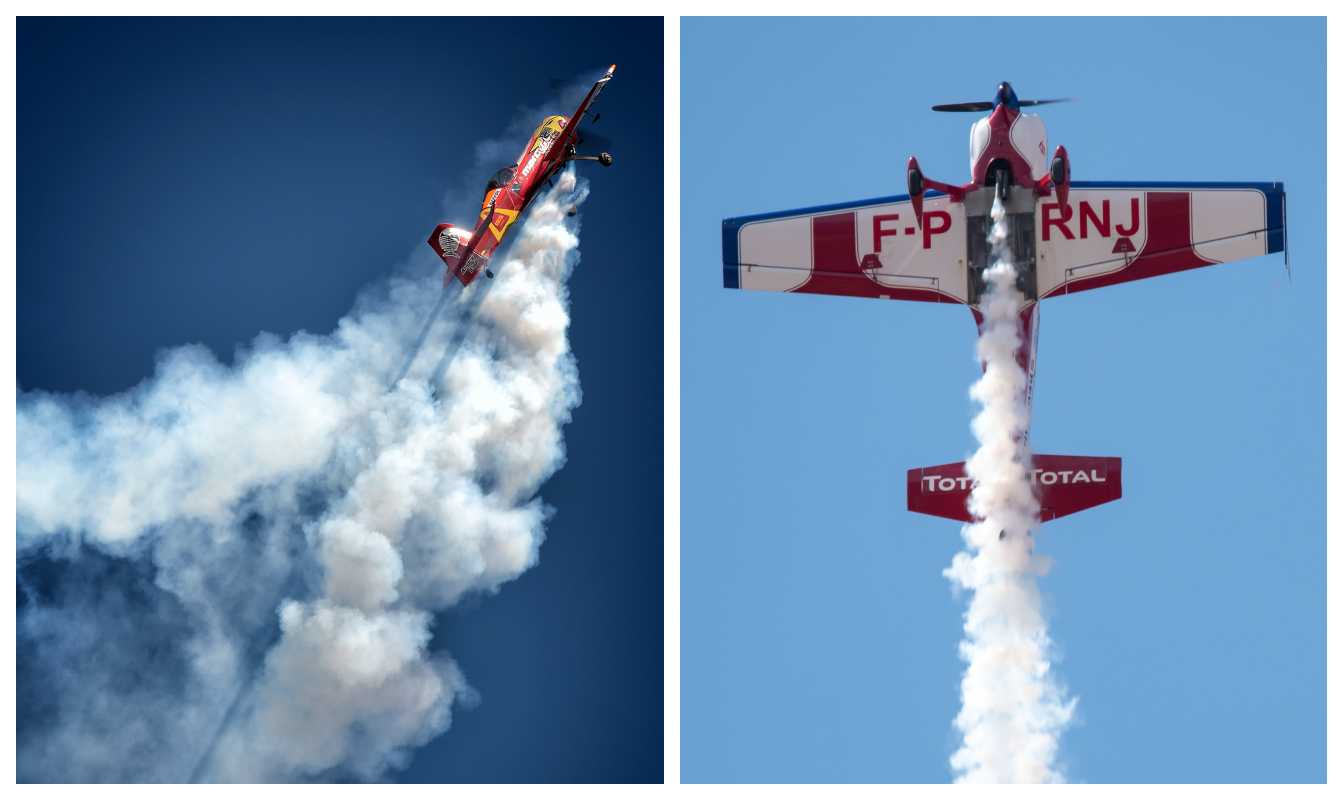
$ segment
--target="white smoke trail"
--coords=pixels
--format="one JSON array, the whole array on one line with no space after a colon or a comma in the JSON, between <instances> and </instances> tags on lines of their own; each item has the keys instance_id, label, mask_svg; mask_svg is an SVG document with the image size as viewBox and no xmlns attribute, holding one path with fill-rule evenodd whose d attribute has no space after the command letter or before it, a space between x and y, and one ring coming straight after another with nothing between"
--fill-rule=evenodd
<instances>
[{"instance_id":1,"label":"white smoke trail","mask_svg":"<svg viewBox=\"0 0 1343 800\"><path fill-rule=\"evenodd\" d=\"M964 741L950 761L958 782L1030 783L1061 782L1065 778L1055 765L1059 736L1072 717L1075 701L1067 698L1050 670L1050 645L1036 579L1047 571L1049 561L1033 553L1031 532L1038 524L1039 505L1029 478L1027 375L1015 357L1022 340L1020 316L1026 300L1016 286L1017 272L1006 246L1007 222L1003 206L995 199L989 240L994 261L986 271L987 290L979 309L984 317L977 351L985 370L970 394L983 407L971 425L980 446L965 465L973 484L969 508L978 521L963 529L967 546L944 572L955 587L971 591L960 650L967 667L962 682L962 708L955 721Z\"/></svg>"},{"instance_id":2,"label":"white smoke trail","mask_svg":"<svg viewBox=\"0 0 1343 800\"><path fill-rule=\"evenodd\" d=\"M406 378L387 390L440 293L441 268L422 269L418 278L396 278L364 296L330 335L261 336L230 368L200 347L181 347L163 356L154 377L123 395L102 399L21 392L17 420L17 524L20 561L49 560L19 617L20 671L35 676L36 696L20 696L19 779L23 780L182 782L199 766L205 780L266 781L348 777L374 779L449 726L453 705L473 699L464 677L446 653L429 651L432 614L472 592L492 592L536 563L548 511L534 492L564 461L561 429L580 399L575 362L569 349L566 280L577 259L577 220L565 214L586 197L586 187L568 170L531 209L490 283L480 279L450 306ZM462 315L474 300L480 303L473 319Z\"/></svg>"}]
</instances>

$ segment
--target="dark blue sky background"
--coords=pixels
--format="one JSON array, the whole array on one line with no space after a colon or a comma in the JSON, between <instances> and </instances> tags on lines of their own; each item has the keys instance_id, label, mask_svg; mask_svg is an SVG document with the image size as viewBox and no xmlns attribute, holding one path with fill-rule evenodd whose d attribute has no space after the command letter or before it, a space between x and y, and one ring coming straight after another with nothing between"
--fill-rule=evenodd
<instances>
[{"instance_id":1,"label":"dark blue sky background","mask_svg":"<svg viewBox=\"0 0 1343 800\"><path fill-rule=\"evenodd\" d=\"M555 509L538 565L494 597L477 599L439 618L434 647L449 649L483 699L478 708L459 712L449 733L419 751L398 778L408 781L659 781L662 773L662 20L599 19L502 20L446 18L430 20L20 20L18 27L18 180L17 379L22 389L105 394L126 390L152 373L156 351L190 342L203 342L224 360L258 333L329 332L362 288L402 263L440 219L469 217L472 208L442 209L444 191L474 177L474 143L504 131L518 107L543 104L555 78L569 80L615 61L618 74L601 98L599 132L613 139L614 169L584 168L594 190L585 208L580 265L572 279L572 343L579 365L584 398L566 432L568 463L541 491Z\"/></svg>"}]
</instances>

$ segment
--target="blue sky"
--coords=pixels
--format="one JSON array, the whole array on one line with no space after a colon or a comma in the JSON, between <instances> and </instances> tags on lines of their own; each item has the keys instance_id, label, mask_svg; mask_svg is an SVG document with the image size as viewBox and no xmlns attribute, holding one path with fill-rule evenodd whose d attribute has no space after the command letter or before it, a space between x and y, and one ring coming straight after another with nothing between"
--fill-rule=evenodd
<instances>
[{"instance_id":1,"label":"blue sky","mask_svg":"<svg viewBox=\"0 0 1343 800\"><path fill-rule=\"evenodd\" d=\"M956 654L963 605L940 574L962 543L955 523L905 512L905 469L961 459L971 451L969 384L979 375L969 311L928 304L728 291L721 287L720 223L723 218L904 192L904 162L914 153L928 175L953 183L966 181L969 115L933 114L930 104L991 99L996 83L1009 79L1022 97L1077 96L1081 102L1043 109L1052 146L1067 145L1075 180L1279 180L1287 183L1292 283L1277 256L1111 287L1042 303L1032 443L1041 452L1124 457L1125 498L1045 526L1036 547L1057 562L1043 584L1063 681L1080 700L1077 722L1064 734L1061 761L1071 780L1090 782L1313 782L1325 779L1325 411L1324 24L1322 20L683 20L682 24L682 778L686 781L946 781L962 664Z\"/></svg>"},{"instance_id":2,"label":"blue sky","mask_svg":"<svg viewBox=\"0 0 1343 800\"><path fill-rule=\"evenodd\" d=\"M150 375L160 349L200 341L225 361L259 333L329 332L363 288L419 252L436 222L472 219L485 178L502 164L475 165L475 143L505 131L518 107L544 103L554 80L596 75L611 61L621 66L601 99L599 131L613 140L614 169L580 168L593 182L584 214L580 264L571 281L572 341L584 396L565 432L568 462L540 491L554 511L538 565L492 597L477 598L438 618L433 648L451 651L482 698L478 707L457 713L451 731L422 749L396 778L407 781L660 781L662 773L662 452L661 283L663 81L660 19L439 20L22 20L18 29L18 166L17 379L21 389L106 394L123 391ZM43 706L41 676L25 672L20 641L18 735ZM471 191L454 209L442 207L446 190L465 186ZM25 563L29 577L61 566ZM152 575L122 573L149 586Z\"/></svg>"}]
</instances>

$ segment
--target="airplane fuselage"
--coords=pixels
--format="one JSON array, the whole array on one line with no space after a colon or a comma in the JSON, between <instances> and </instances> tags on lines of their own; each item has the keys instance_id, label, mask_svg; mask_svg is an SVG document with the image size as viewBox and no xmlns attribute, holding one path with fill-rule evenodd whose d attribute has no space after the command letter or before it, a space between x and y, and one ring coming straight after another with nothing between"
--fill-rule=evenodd
<instances>
[{"instance_id":1,"label":"airplane fuselage","mask_svg":"<svg viewBox=\"0 0 1343 800\"><path fill-rule=\"evenodd\" d=\"M467 286L484 270L509 230L518 220L546 182L567 162L573 160L594 160L610 167L613 158L607 152L597 156L581 156L576 153L577 127L602 88L613 76L616 65L611 65L606 72L593 86L572 116L552 115L545 118L532 134L518 159L511 165L498 171L488 184L474 230L468 231L448 223L439 224L430 235L428 243L445 263L444 286L449 285L454 278Z\"/></svg>"}]
</instances>

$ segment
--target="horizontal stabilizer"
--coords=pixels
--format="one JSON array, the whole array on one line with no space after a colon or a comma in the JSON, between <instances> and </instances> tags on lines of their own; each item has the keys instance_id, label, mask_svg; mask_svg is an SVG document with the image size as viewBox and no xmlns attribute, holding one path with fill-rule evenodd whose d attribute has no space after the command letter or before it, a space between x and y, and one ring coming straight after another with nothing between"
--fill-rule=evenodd
<instances>
[{"instance_id":1,"label":"horizontal stabilizer","mask_svg":"<svg viewBox=\"0 0 1343 800\"><path fill-rule=\"evenodd\" d=\"M464 285L469 285L488 263L490 257L479 255L470 248L474 233L450 224L444 223L437 226L431 233L427 241L447 267L444 277L444 286L448 285L454 276Z\"/></svg>"},{"instance_id":2,"label":"horizontal stabilizer","mask_svg":"<svg viewBox=\"0 0 1343 800\"><path fill-rule=\"evenodd\" d=\"M1118 499L1122 496L1122 467L1120 458L1034 454L1032 458L1032 480L1040 506L1040 521L1045 522ZM907 494L908 510L965 522L975 521L966 507L972 487L963 461L935 466L910 469L907 474Z\"/></svg>"}]
</instances>

